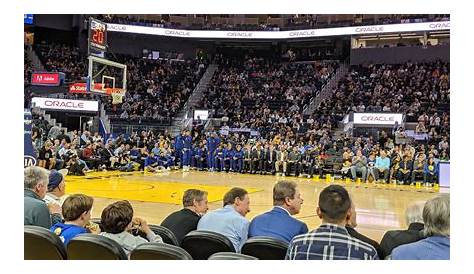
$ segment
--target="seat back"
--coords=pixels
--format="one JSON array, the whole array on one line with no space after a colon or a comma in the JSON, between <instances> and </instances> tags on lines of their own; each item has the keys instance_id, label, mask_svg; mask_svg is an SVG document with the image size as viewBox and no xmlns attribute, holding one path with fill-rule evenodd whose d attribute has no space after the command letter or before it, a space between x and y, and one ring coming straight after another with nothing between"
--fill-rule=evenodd
<instances>
[{"instance_id":1,"label":"seat back","mask_svg":"<svg viewBox=\"0 0 474 274\"><path fill-rule=\"evenodd\" d=\"M167 228L163 226L155 225L149 225L150 229L157 235L158 235L162 238L164 243L172 245L179 246L179 243L176 237L172 231ZM146 239L146 235L142 232L137 231L136 234Z\"/></svg>"},{"instance_id":2,"label":"seat back","mask_svg":"<svg viewBox=\"0 0 474 274\"><path fill-rule=\"evenodd\" d=\"M120 244L113 240L109 238L100 235L90 234L81 234L74 238L68 243L67 248L68 259L77 260L128 260L127 256Z\"/></svg>"},{"instance_id":3,"label":"seat back","mask_svg":"<svg viewBox=\"0 0 474 274\"><path fill-rule=\"evenodd\" d=\"M131 260L193 260L192 256L185 250L177 246L172 245L164 243L145 243L138 246L131 252L130 257Z\"/></svg>"},{"instance_id":4,"label":"seat back","mask_svg":"<svg viewBox=\"0 0 474 274\"><path fill-rule=\"evenodd\" d=\"M191 231L182 239L181 247L185 249L195 260L207 260L212 254L220 252L235 252L235 248L229 239L225 236L219 233L214 232L210 231Z\"/></svg>"},{"instance_id":5,"label":"seat back","mask_svg":"<svg viewBox=\"0 0 474 274\"><path fill-rule=\"evenodd\" d=\"M284 260L286 255L289 244L287 242L269 237L264 237L258 236L260 237L253 237L247 240L243 246L241 252L243 254L253 256L261 260Z\"/></svg>"},{"instance_id":6,"label":"seat back","mask_svg":"<svg viewBox=\"0 0 474 274\"><path fill-rule=\"evenodd\" d=\"M37 226L25 225L24 228L24 260L62 260L67 259L67 253L65 247L63 243L57 235L51 232L47 229L42 227Z\"/></svg>"},{"instance_id":7,"label":"seat back","mask_svg":"<svg viewBox=\"0 0 474 274\"><path fill-rule=\"evenodd\" d=\"M212 255L207 259L210 260L258 260L258 258L251 256L243 254L230 252L219 252Z\"/></svg>"}]
</instances>

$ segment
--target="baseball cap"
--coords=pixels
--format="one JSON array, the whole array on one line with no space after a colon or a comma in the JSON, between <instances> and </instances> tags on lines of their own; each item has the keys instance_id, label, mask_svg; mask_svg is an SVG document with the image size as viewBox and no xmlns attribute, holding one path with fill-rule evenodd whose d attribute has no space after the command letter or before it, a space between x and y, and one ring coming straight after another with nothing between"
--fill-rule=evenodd
<instances>
[{"instance_id":1,"label":"baseball cap","mask_svg":"<svg viewBox=\"0 0 474 274\"><path fill-rule=\"evenodd\" d=\"M52 170L49 174L49 180L48 187L48 191L51 191L58 187L59 185L63 180L66 175L67 175L68 171L67 169L62 169L58 171L54 170Z\"/></svg>"}]
</instances>

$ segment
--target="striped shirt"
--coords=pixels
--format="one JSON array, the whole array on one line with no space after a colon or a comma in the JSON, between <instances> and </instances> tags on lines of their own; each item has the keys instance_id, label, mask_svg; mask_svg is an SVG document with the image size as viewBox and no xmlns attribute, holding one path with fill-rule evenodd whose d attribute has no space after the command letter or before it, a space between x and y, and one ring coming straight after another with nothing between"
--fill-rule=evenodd
<instances>
[{"instance_id":1,"label":"striped shirt","mask_svg":"<svg viewBox=\"0 0 474 274\"><path fill-rule=\"evenodd\" d=\"M320 227L308 233L296 236L292 239L285 259L288 260L371 260L378 259L377 253L374 247L349 235L345 227L332 224L322 224Z\"/></svg>"}]
</instances>

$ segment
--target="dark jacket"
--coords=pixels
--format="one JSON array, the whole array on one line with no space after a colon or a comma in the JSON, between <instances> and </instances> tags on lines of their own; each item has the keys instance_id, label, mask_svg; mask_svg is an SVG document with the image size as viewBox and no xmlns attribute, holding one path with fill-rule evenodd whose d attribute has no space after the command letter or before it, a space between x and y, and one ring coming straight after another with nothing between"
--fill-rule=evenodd
<instances>
[{"instance_id":1,"label":"dark jacket","mask_svg":"<svg viewBox=\"0 0 474 274\"><path fill-rule=\"evenodd\" d=\"M424 224L420 223L411 223L407 230L397 230L387 231L384 235L381 241L380 245L382 249L385 256L390 255L394 248L398 247L398 246L410 243L415 242L424 238L422 234L422 230L424 229Z\"/></svg>"},{"instance_id":2,"label":"dark jacket","mask_svg":"<svg viewBox=\"0 0 474 274\"><path fill-rule=\"evenodd\" d=\"M346 226L346 228L348 232L351 236L360 240L364 242L373 246L376 250L379 257L379 259L381 259L385 258L383 251L380 245L376 241L369 238L362 234L361 234L355 230L355 229L348 226Z\"/></svg>"},{"instance_id":3,"label":"dark jacket","mask_svg":"<svg viewBox=\"0 0 474 274\"><path fill-rule=\"evenodd\" d=\"M167 228L173 232L177 239L180 244L185 235L192 231L197 229L197 225L200 219L199 215L187 208L183 208L182 210L174 212L164 219L161 225Z\"/></svg>"},{"instance_id":4,"label":"dark jacket","mask_svg":"<svg viewBox=\"0 0 474 274\"><path fill-rule=\"evenodd\" d=\"M49 229L51 228L51 226L62 221L60 214L55 214L51 215L49 211L48 207L44 201L40 199L40 198L36 193L29 189L24 189L24 225L31 225L40 226Z\"/></svg>"}]
</instances>

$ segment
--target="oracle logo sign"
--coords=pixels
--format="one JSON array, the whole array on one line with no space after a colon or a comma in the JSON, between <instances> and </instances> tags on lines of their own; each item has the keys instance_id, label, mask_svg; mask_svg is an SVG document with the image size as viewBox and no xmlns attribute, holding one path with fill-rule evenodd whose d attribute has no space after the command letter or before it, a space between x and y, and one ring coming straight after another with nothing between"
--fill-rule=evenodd
<instances>
[{"instance_id":1,"label":"oracle logo sign","mask_svg":"<svg viewBox=\"0 0 474 274\"><path fill-rule=\"evenodd\" d=\"M135 33L140 34L192 38L241 39L296 39L304 37L323 37L343 35L353 35L371 33L371 34L380 33L421 31L425 31L446 29L450 29L450 21L440 22L409 23L363 26L337 27L333 28L313 29L285 31L238 31L196 30L188 30L168 29L160 27L141 26L131 25L107 24L108 31L115 32Z\"/></svg>"},{"instance_id":2,"label":"oracle logo sign","mask_svg":"<svg viewBox=\"0 0 474 274\"><path fill-rule=\"evenodd\" d=\"M110 31L127 31L126 25L112 24L107 24L107 30Z\"/></svg>"},{"instance_id":3,"label":"oracle logo sign","mask_svg":"<svg viewBox=\"0 0 474 274\"><path fill-rule=\"evenodd\" d=\"M60 74L58 73L32 73L31 84L34 85L40 85L55 86L59 86L60 84Z\"/></svg>"},{"instance_id":4,"label":"oracle logo sign","mask_svg":"<svg viewBox=\"0 0 474 274\"><path fill-rule=\"evenodd\" d=\"M315 36L315 31L313 30L304 30L302 31L293 31L289 32L289 37L302 37L311 36Z\"/></svg>"},{"instance_id":5,"label":"oracle logo sign","mask_svg":"<svg viewBox=\"0 0 474 274\"><path fill-rule=\"evenodd\" d=\"M70 84L69 91L71 93L87 93L87 90L86 83L75 83L71 85Z\"/></svg>"},{"instance_id":6,"label":"oracle logo sign","mask_svg":"<svg viewBox=\"0 0 474 274\"><path fill-rule=\"evenodd\" d=\"M42 109L61 110L85 111L98 112L98 101L72 100L61 99L51 98L47 98L35 97L31 99L35 106Z\"/></svg>"},{"instance_id":7,"label":"oracle logo sign","mask_svg":"<svg viewBox=\"0 0 474 274\"><path fill-rule=\"evenodd\" d=\"M437 23L430 23L429 26L430 29L450 29L450 22L441 22Z\"/></svg>"},{"instance_id":8,"label":"oracle logo sign","mask_svg":"<svg viewBox=\"0 0 474 274\"><path fill-rule=\"evenodd\" d=\"M248 38L252 38L253 34L252 32L229 32L225 35L227 35L227 37L235 37Z\"/></svg>"},{"instance_id":9,"label":"oracle logo sign","mask_svg":"<svg viewBox=\"0 0 474 274\"><path fill-rule=\"evenodd\" d=\"M165 34L167 35L174 36L183 36L188 37L190 36L190 32L189 31L173 30L165 30Z\"/></svg>"},{"instance_id":10,"label":"oracle logo sign","mask_svg":"<svg viewBox=\"0 0 474 274\"><path fill-rule=\"evenodd\" d=\"M393 125L397 122L400 125L403 121L403 114L399 113L354 113L354 124L378 125Z\"/></svg>"},{"instance_id":11,"label":"oracle logo sign","mask_svg":"<svg viewBox=\"0 0 474 274\"><path fill-rule=\"evenodd\" d=\"M384 31L384 27L382 26L370 26L366 27L359 27L355 28L355 32L358 33L376 32L382 32Z\"/></svg>"}]
</instances>

